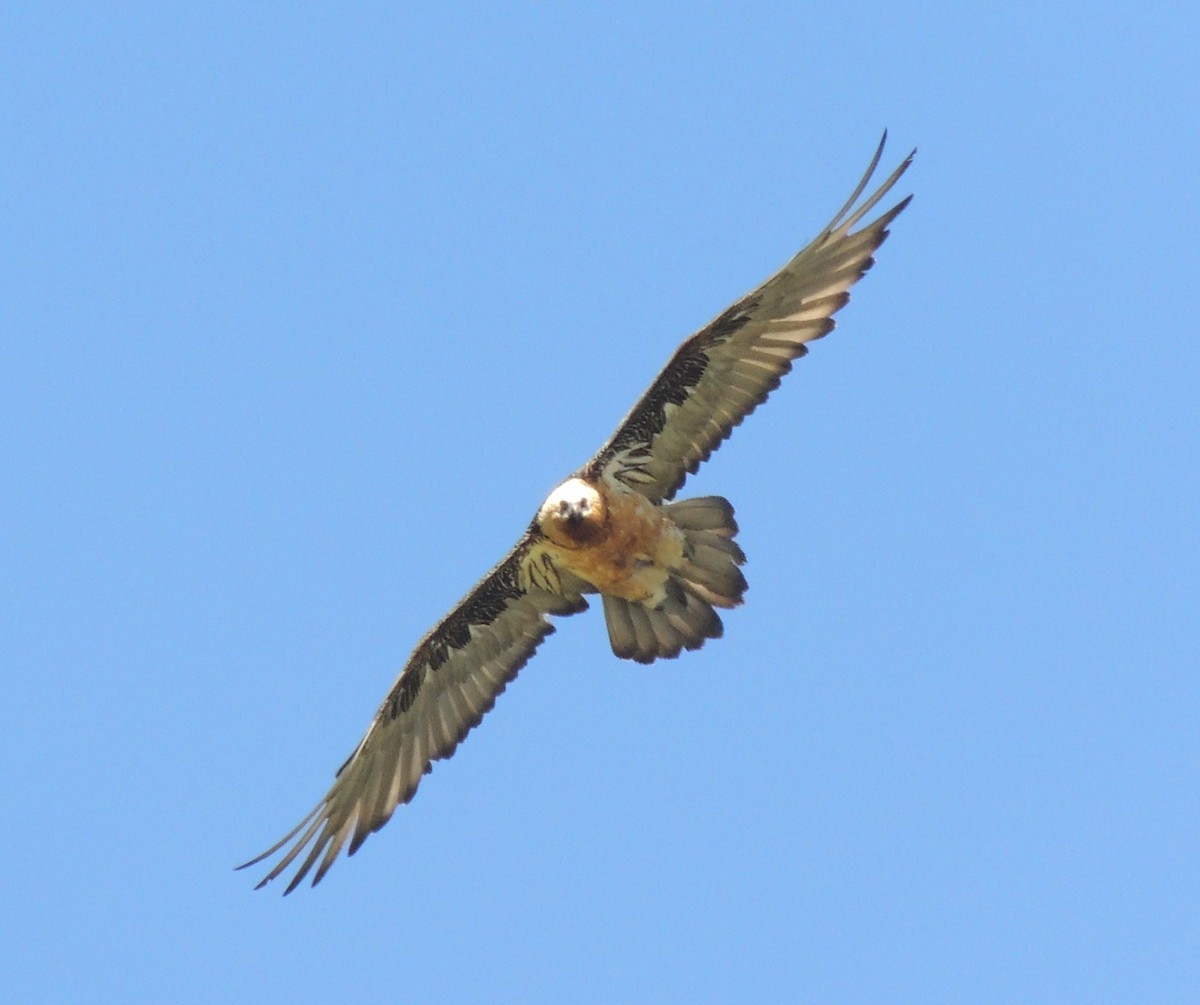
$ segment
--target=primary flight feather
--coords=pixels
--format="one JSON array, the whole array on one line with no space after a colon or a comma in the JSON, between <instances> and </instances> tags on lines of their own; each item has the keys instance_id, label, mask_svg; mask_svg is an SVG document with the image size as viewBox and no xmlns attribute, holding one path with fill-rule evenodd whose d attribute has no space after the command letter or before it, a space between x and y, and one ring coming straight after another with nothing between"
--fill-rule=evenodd
<instances>
[{"instance_id":1,"label":"primary flight feather","mask_svg":"<svg viewBox=\"0 0 1200 1005\"><path fill-rule=\"evenodd\" d=\"M516 545L416 647L358 745L321 801L293 830L241 869L283 852L259 888L297 865L284 893L290 893L310 872L315 886L344 849L351 855L411 797L435 760L449 757L554 628L547 618L585 611L587 593L601 596L612 649L617 656L647 663L699 647L724 630L716 609L738 606L746 588L732 505L719 496L670 501L685 480L777 385L810 342L834 329L833 315L849 300L849 288L866 273L893 220L909 203L911 195L856 230L913 161L911 153L867 199L858 204L882 156L886 132L861 181L831 222L776 274L685 341L596 456L551 492Z\"/></svg>"}]
</instances>

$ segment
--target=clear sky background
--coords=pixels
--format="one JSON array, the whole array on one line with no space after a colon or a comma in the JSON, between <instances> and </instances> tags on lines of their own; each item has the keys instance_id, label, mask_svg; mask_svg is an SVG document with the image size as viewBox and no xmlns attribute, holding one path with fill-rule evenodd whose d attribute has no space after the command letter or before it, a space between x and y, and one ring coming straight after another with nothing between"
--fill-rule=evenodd
<instances>
[{"instance_id":1,"label":"clear sky background","mask_svg":"<svg viewBox=\"0 0 1200 1005\"><path fill-rule=\"evenodd\" d=\"M325 6L241 4L23 5L0 22L0 653L3 670L0 940L6 997L15 1002L1200 1002L1200 715L1197 433L1200 20L1187 4L538 5ZM251 892L259 873L232 872L308 812L354 745L415 641L509 548L549 489L595 450L683 338L773 271L823 225L857 181L886 125L886 169L920 147L899 192L917 195L838 324L687 488L736 503L752 588L718 643L650 669L614 659L597 609L561 626L451 761L438 764L414 801L315 890Z\"/></svg>"}]
</instances>

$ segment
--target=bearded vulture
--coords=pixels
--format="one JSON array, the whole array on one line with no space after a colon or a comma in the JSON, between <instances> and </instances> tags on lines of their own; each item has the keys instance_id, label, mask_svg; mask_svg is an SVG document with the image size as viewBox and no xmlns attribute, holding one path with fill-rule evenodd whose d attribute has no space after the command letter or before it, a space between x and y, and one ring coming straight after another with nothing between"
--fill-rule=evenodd
<instances>
[{"instance_id":1,"label":"bearded vulture","mask_svg":"<svg viewBox=\"0 0 1200 1005\"><path fill-rule=\"evenodd\" d=\"M586 595L599 594L614 655L644 663L698 648L724 631L717 610L739 606L746 588L732 505L720 496L673 500L684 481L772 391L811 342L834 329L833 315L849 301L849 288L867 272L894 219L908 205L911 195L855 230L907 170L914 150L861 205L857 205L881 159L886 132L864 176L831 222L780 270L681 344L662 371L596 455L550 493L513 549L417 644L358 745L321 801L294 829L243 869L286 849L259 888L299 862L284 893L290 893L310 872L315 886L345 847L351 855L411 797L434 761L449 757L554 628L547 616L568 616L587 609Z\"/></svg>"}]
</instances>

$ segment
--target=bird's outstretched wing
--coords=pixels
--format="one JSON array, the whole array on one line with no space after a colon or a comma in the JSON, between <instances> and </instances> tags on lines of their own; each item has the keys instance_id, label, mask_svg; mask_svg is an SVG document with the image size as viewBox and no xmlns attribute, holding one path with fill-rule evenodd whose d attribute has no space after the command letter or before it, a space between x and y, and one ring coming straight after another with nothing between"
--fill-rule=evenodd
<instances>
[{"instance_id":1,"label":"bird's outstretched wing","mask_svg":"<svg viewBox=\"0 0 1200 1005\"><path fill-rule=\"evenodd\" d=\"M532 530L417 646L353 754L340 769L331 788L307 817L271 848L239 868L251 867L287 847L285 854L259 884L259 888L279 876L304 854L284 893L290 893L315 866L313 885L320 881L347 842L349 855L389 820L397 806L410 800L434 760L450 757L462 739L479 721L553 628L546 615L569 615L587 608L578 583L558 573L547 561Z\"/></svg>"},{"instance_id":2,"label":"bird's outstretched wing","mask_svg":"<svg viewBox=\"0 0 1200 1005\"><path fill-rule=\"evenodd\" d=\"M583 470L593 476L615 477L653 501L667 500L748 414L763 402L806 349L806 344L834 329L833 315L849 300L848 290L873 265L872 255L887 237L887 227L911 200L910 196L855 232L854 228L891 189L910 164L915 151L859 206L855 207L881 159L886 131L866 172L847 202L824 230L777 273L684 342L605 445Z\"/></svg>"}]
</instances>

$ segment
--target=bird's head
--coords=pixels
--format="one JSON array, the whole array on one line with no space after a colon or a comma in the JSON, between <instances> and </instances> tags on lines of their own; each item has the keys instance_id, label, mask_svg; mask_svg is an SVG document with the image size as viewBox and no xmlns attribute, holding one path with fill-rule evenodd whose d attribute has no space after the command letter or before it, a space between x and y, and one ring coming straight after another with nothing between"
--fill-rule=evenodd
<instances>
[{"instance_id":1,"label":"bird's head","mask_svg":"<svg viewBox=\"0 0 1200 1005\"><path fill-rule=\"evenodd\" d=\"M566 548L578 548L594 541L602 534L607 520L607 511L603 497L591 484L579 478L570 478L553 490L542 505L537 515L537 526L554 543Z\"/></svg>"}]
</instances>

